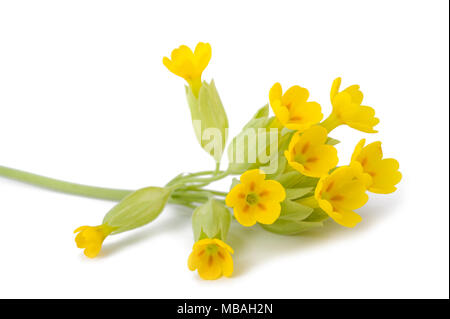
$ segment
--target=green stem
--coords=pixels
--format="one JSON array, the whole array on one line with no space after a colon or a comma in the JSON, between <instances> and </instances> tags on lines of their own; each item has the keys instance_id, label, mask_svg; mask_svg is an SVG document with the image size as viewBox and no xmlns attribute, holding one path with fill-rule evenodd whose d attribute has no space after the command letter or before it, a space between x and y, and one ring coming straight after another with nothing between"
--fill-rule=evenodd
<instances>
[{"instance_id":1,"label":"green stem","mask_svg":"<svg viewBox=\"0 0 450 319\"><path fill-rule=\"evenodd\" d=\"M39 187L68 194L76 195L93 198L120 201L134 190L115 189L91 186L68 182L35 174L11 168L0 166L0 176ZM218 191L202 189L198 186L191 186L175 191L178 187L184 185L184 181L182 177L177 184L169 185L174 189L174 193L169 200L169 203L177 204L186 206L190 208L196 208L191 202L201 203L207 200L209 194L221 196L226 196L226 193ZM219 175L208 178L196 179L195 176L201 176L214 173L212 171L207 171L190 174L186 177L191 181L203 180L205 185L213 181L223 178L229 174L225 172L219 172Z\"/></svg>"},{"instance_id":2,"label":"green stem","mask_svg":"<svg viewBox=\"0 0 450 319\"><path fill-rule=\"evenodd\" d=\"M118 201L122 199L133 191L131 190L116 189L97 187L68 182L55 179L19 170L2 166L0 166L0 176L25 183L44 188L69 194L77 195L94 198Z\"/></svg>"},{"instance_id":3,"label":"green stem","mask_svg":"<svg viewBox=\"0 0 450 319\"><path fill-rule=\"evenodd\" d=\"M320 125L326 129L327 129L328 133L329 133L337 127L342 124L341 122L335 113L331 113L330 116L319 124Z\"/></svg>"},{"instance_id":4,"label":"green stem","mask_svg":"<svg viewBox=\"0 0 450 319\"><path fill-rule=\"evenodd\" d=\"M199 183L207 185L215 181L217 181L226 177L230 174L228 171L222 171L224 172L219 172L219 173L209 178L193 178L189 177L181 179L182 182L185 183Z\"/></svg>"}]
</instances>

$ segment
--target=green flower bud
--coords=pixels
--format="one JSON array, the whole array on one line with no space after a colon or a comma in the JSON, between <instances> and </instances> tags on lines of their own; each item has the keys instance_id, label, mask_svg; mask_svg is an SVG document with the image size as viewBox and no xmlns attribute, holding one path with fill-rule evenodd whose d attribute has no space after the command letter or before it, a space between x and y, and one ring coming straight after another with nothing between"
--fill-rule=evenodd
<instances>
[{"instance_id":1,"label":"green flower bud","mask_svg":"<svg viewBox=\"0 0 450 319\"><path fill-rule=\"evenodd\" d=\"M192 219L192 223L195 241L207 238L216 238L225 241L229 228L231 220L231 214L227 207L222 203L212 198L204 204L196 208L193 213Z\"/></svg>"},{"instance_id":2,"label":"green flower bud","mask_svg":"<svg viewBox=\"0 0 450 319\"><path fill-rule=\"evenodd\" d=\"M275 118L268 116L269 112L269 106L265 105L264 107L260 108L257 112L243 128L239 134L233 139L228 148L228 153L229 165L228 170L234 174L241 174L246 171L251 169L260 168L264 170L267 174L272 174L278 167L279 147L284 135L282 129L273 125Z\"/></svg>"},{"instance_id":3,"label":"green flower bud","mask_svg":"<svg viewBox=\"0 0 450 319\"><path fill-rule=\"evenodd\" d=\"M220 162L226 143L228 127L228 121L226 113L216 88L214 81L213 80L209 83L204 81L202 84L197 98L190 86L186 86L186 93L188 104L190 108L192 121L197 139L204 150L214 157L216 162Z\"/></svg>"},{"instance_id":4,"label":"green flower bud","mask_svg":"<svg viewBox=\"0 0 450 319\"><path fill-rule=\"evenodd\" d=\"M158 217L166 204L172 191L170 188L148 187L136 191L126 197L108 212L104 218L103 223L108 225L114 229L113 234L119 233L143 226L144 225L149 223Z\"/></svg>"}]
</instances>

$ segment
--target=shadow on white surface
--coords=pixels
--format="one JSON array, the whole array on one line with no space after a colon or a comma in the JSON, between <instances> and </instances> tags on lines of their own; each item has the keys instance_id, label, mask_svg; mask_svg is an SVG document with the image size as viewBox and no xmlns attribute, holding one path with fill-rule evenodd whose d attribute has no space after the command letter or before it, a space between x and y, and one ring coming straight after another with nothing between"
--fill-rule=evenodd
<instances>
[{"instance_id":1,"label":"shadow on white surface","mask_svg":"<svg viewBox=\"0 0 450 319\"><path fill-rule=\"evenodd\" d=\"M229 243L234 249L235 271L232 278L235 278L244 275L252 269L257 267L262 264L269 263L282 257L289 254L300 254L304 251L323 245L331 244L332 241L337 241L351 237L354 238L367 231L385 219L395 213L400 213L397 208L400 207L401 199L400 192L388 196L384 195L371 194L371 198L365 206L357 211L363 217L363 221L354 228L346 228L339 225L330 219L324 223L324 227L313 230L294 236L284 236L267 232L260 227L244 228L236 224L233 225L229 237Z\"/></svg>"},{"instance_id":2,"label":"shadow on white surface","mask_svg":"<svg viewBox=\"0 0 450 319\"><path fill-rule=\"evenodd\" d=\"M235 270L232 279L243 276L254 268L281 258L285 255L294 254L300 254L306 250L313 249L321 245L326 245L336 241L360 235L393 214L399 212L398 208L401 203L401 192L399 191L391 195L383 195L371 194L371 198L365 206L357 211L363 217L363 221L354 228L349 229L341 226L331 220L327 220L323 227L295 236L283 236L268 232L257 226L249 228L243 227L233 221L228 238L228 243L233 247L235 254L233 258L235 262ZM191 210L181 206L173 206L174 211L156 224L131 232L113 242L105 243L97 260L102 260L116 255L129 246L143 242L168 232L174 233L180 231L190 223ZM195 276L199 282L204 282Z\"/></svg>"}]
</instances>

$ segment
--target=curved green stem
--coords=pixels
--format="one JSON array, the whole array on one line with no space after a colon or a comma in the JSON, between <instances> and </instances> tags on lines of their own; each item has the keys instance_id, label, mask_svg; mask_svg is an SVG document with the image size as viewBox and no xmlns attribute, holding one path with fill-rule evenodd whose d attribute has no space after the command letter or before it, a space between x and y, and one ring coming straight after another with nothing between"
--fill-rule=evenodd
<instances>
[{"instance_id":1,"label":"curved green stem","mask_svg":"<svg viewBox=\"0 0 450 319\"><path fill-rule=\"evenodd\" d=\"M93 198L120 201L135 190L116 189L92 186L68 182L31 173L16 169L0 166L0 176L39 187L68 194L76 195ZM200 185L206 185L213 181L218 180L227 176L228 172L220 172L216 175L209 178L195 178L198 176L202 176L215 173L213 171L206 171L189 174L183 178L179 176L172 181L176 182L169 186L173 188L174 192L169 201L169 203L177 204L186 206L190 208L195 208L194 203L204 203L211 195L226 196L225 192L206 189L202 189ZM186 183L185 179L189 182L204 181L199 185L195 185L183 187Z\"/></svg>"},{"instance_id":2,"label":"curved green stem","mask_svg":"<svg viewBox=\"0 0 450 319\"><path fill-rule=\"evenodd\" d=\"M118 201L122 199L134 190L115 189L91 186L68 182L47 177L11 168L0 166L0 176L25 183L44 188L64 193L94 198Z\"/></svg>"},{"instance_id":3,"label":"curved green stem","mask_svg":"<svg viewBox=\"0 0 450 319\"><path fill-rule=\"evenodd\" d=\"M228 171L222 171L217 174L212 176L209 178L198 178L192 177L194 178L189 177L181 179L182 182L185 183L199 183L207 185L215 181L217 181L226 177L230 174Z\"/></svg>"}]
</instances>

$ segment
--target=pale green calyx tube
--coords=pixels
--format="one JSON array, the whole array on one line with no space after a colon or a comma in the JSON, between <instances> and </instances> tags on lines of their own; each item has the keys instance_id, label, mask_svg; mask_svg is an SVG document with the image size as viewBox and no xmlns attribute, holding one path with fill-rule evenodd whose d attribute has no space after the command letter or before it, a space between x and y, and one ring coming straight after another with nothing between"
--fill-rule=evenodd
<instances>
[{"instance_id":1,"label":"pale green calyx tube","mask_svg":"<svg viewBox=\"0 0 450 319\"><path fill-rule=\"evenodd\" d=\"M172 191L172 188L148 187L136 191L127 196L106 214L103 220L103 224L106 224L114 228L113 234L119 233L143 226L157 218L164 208Z\"/></svg>"},{"instance_id":2,"label":"pale green calyx tube","mask_svg":"<svg viewBox=\"0 0 450 319\"><path fill-rule=\"evenodd\" d=\"M228 233L231 220L231 215L229 210L223 203L212 198L210 198L206 203L196 208L193 213L192 218L192 223L194 235L194 238L196 242L202 239L209 238L216 238L225 241L226 237Z\"/></svg>"}]
</instances>

